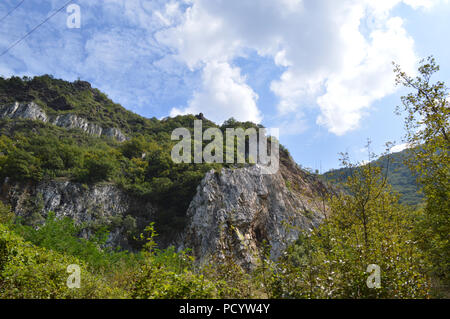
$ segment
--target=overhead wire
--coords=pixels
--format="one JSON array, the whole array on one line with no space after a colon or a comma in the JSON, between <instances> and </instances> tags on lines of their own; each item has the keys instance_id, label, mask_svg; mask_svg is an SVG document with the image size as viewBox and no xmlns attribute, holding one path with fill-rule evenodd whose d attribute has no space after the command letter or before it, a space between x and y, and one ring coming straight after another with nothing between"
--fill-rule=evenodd
<instances>
[{"instance_id":1,"label":"overhead wire","mask_svg":"<svg viewBox=\"0 0 450 319\"><path fill-rule=\"evenodd\" d=\"M17 5L4 16L1 18L0 19L0 23L4 20L10 15L23 4L25 0L23 0Z\"/></svg>"},{"instance_id":2,"label":"overhead wire","mask_svg":"<svg viewBox=\"0 0 450 319\"><path fill-rule=\"evenodd\" d=\"M12 44L5 50L0 54L0 58L1 57L11 50L13 48L20 43L29 36L41 26L51 19L54 16L61 11L74 0L70 0L57 10L45 19L31 30L26 34L18 40L16 41Z\"/></svg>"}]
</instances>

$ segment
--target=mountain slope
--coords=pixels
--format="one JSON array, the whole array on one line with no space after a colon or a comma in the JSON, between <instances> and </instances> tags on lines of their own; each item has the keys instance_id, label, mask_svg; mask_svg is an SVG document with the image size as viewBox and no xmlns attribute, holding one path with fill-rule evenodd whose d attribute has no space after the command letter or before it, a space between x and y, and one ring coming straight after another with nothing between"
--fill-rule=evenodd
<instances>
[{"instance_id":1,"label":"mountain slope","mask_svg":"<svg viewBox=\"0 0 450 319\"><path fill-rule=\"evenodd\" d=\"M403 150L403 151L390 154L388 160L388 156L383 156L373 161L371 164L376 165L383 168L384 173L388 166L388 182L392 185L393 189L401 195L400 200L401 203L409 205L417 205L421 204L423 200L423 196L420 192L420 187L417 183L415 177L411 171L404 163L408 155L408 150ZM351 174L351 170L347 168L342 168L340 169L332 170L323 174L322 177L327 181L335 184L339 184Z\"/></svg>"},{"instance_id":2,"label":"mountain slope","mask_svg":"<svg viewBox=\"0 0 450 319\"><path fill-rule=\"evenodd\" d=\"M202 246L191 235L201 228L217 234L224 234L216 220L198 219L205 204L201 198L209 198L202 185L213 183L218 187L211 205L206 208L213 217L220 211L231 217L236 209L245 222L228 225L248 239L250 246L255 247L250 253L258 253L263 241L267 239L274 248L273 257L279 255L280 248L295 239L297 231L311 228L322 218L326 207L323 202L327 189L318 178L300 169L284 148L280 147L280 169L274 178L264 177L252 171L255 167L249 164L176 164L171 160L170 152L175 142L169 137L175 128L184 127L193 132L194 120L202 119L203 131L213 126L224 131L230 127L260 127L250 122L242 123L231 119L220 126L204 118L202 114L181 116L160 120L141 117L114 103L87 82L77 81L72 83L47 77L0 79L0 199L9 204L25 223L36 226L43 222L49 211L54 211L58 217L69 216L84 227L81 236L86 236L105 226L110 232L109 243L132 249L139 248L142 242L135 239L150 222L155 222L160 246L165 247L173 244L202 251ZM235 201L241 198L261 198L256 189L246 189L247 185L233 176L245 176L249 174L258 179L261 187L267 189L270 205L262 201L250 201L250 206ZM232 246L220 246L223 252L235 251L243 243L232 239ZM229 177L218 184L214 179L215 173ZM296 227L295 233L285 230L290 225ZM236 255L244 261L249 255ZM263 215L254 213L264 211Z\"/></svg>"}]
</instances>

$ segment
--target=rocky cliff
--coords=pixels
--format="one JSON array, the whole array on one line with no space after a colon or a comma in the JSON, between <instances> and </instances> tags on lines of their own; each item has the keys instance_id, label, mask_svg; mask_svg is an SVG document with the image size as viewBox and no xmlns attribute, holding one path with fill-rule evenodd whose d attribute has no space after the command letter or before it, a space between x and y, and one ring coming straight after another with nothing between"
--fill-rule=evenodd
<instances>
[{"instance_id":1,"label":"rocky cliff","mask_svg":"<svg viewBox=\"0 0 450 319\"><path fill-rule=\"evenodd\" d=\"M144 227L153 220L157 209L149 202L140 200L128 195L113 184L100 184L88 186L68 181L46 181L35 184L11 182L7 179L0 185L0 198L9 203L16 215L28 219L44 219L50 211L54 213L59 218L66 216L72 218L76 223L85 225L82 236L86 238L90 235L91 231L105 226L111 231L107 243L112 246L118 246L131 250L135 248L130 241L132 236L137 235L136 230Z\"/></svg>"},{"instance_id":2,"label":"rocky cliff","mask_svg":"<svg viewBox=\"0 0 450 319\"><path fill-rule=\"evenodd\" d=\"M121 142L126 140L127 138L118 128L104 128L94 123L92 123L74 114L68 113L52 117L48 116L35 102L23 103L16 102L12 104L0 106L0 118L9 118L14 119L21 118L25 119L38 120L56 125L57 126L69 129L79 129L89 134L97 136L107 136L116 139Z\"/></svg>"},{"instance_id":3,"label":"rocky cliff","mask_svg":"<svg viewBox=\"0 0 450 319\"><path fill-rule=\"evenodd\" d=\"M0 119L12 119L3 121L15 126L15 119L30 119L26 126L21 126L21 130L33 131L36 120L67 129L78 129L94 136L108 136L122 142L128 139L121 130L131 136L145 136L142 141L138 139L124 149L123 144L106 142L101 146L110 151L101 153L103 157L112 156L106 164L89 170L84 166L83 157L79 158L79 163L65 165L74 153L68 153L60 162L52 161L60 151L72 147L70 143L62 144L61 148L49 147L59 143L57 137L48 148L34 148L32 143L23 149L14 144L17 139L14 130L5 130L11 137L0 151L0 158L9 165L0 178L0 199L10 204L17 215L34 220L33 225L39 225L50 211L54 211L57 217L67 216L84 226L82 236L87 237L99 227L107 226L111 232L108 241L110 245L131 249L138 249L140 245L132 240L153 220L160 235L157 239L162 249L172 244L179 248L191 248L198 261L206 263L211 256L222 258L229 256L248 269L255 265L266 242L271 248L270 254L273 259L279 258L286 246L298 238L299 232L316 227L325 216L327 209L324 199L328 191L317 177L300 169L285 150L281 148L279 170L274 174L263 174L260 165L251 165L241 168L222 168L204 173L208 170L180 170L170 162L170 144L166 141L174 128L192 125L194 119L205 119L201 116L186 116L162 121L142 118L127 111L108 100L98 92L80 82L70 83L46 78L44 82L38 79L24 84L29 87L27 99L38 96L40 101L47 99L46 107L41 107L33 102L0 103ZM96 171L111 168L121 178L114 179L106 175L97 181L77 179L90 185L73 182L76 169L95 175ZM39 166L41 175L36 180L28 170L32 159L34 166ZM86 144L83 149L86 154L93 156L96 144ZM15 101L18 97L9 97L11 90L10 86L3 94L4 101ZM145 158L141 155L141 142L152 155ZM136 188L124 190L124 180ZM59 97L58 85L68 92ZM48 150L55 151L47 157L40 156ZM69 103L70 98L77 101L75 106ZM9 148L17 148L21 151L9 152ZM81 142L73 138L73 146ZM145 146L146 140L150 140L154 143ZM15 94L20 96L23 90L19 89ZM208 122L209 127L216 127L214 123ZM99 163L102 157L93 157ZM179 202L183 205L166 205ZM84 102L83 96L91 97ZM14 165L20 159L20 165Z\"/></svg>"},{"instance_id":4,"label":"rocky cliff","mask_svg":"<svg viewBox=\"0 0 450 319\"><path fill-rule=\"evenodd\" d=\"M288 244L296 240L300 231L309 230L318 225L325 215L326 209L321 193L326 191L320 182L296 167L289 169L284 164L276 174L262 174L259 165L254 165L243 168L233 169L223 169L219 172L211 171L203 178L187 211L187 224L184 230L177 234L163 234L158 243L163 247L174 245L180 249L191 248L198 262L206 262L212 255L223 259L227 256L235 258L244 268L250 268L256 264L264 242L271 246L271 257L276 260ZM48 181L35 184L11 183L5 179L0 190L0 197L10 203L17 215L30 218L33 213L42 219L52 210L58 217L67 216L72 218L78 223L84 223L88 229L106 225L112 230L108 241L113 246L119 245L124 248L133 249L129 241L130 235L154 220L159 208L149 201L139 200L128 195L113 184L102 184L86 186L68 181ZM296 184L289 184L288 179L296 177ZM82 236L89 237L88 230Z\"/></svg>"},{"instance_id":5,"label":"rocky cliff","mask_svg":"<svg viewBox=\"0 0 450 319\"><path fill-rule=\"evenodd\" d=\"M209 256L215 255L221 258L232 257L245 267L249 268L256 264L264 242L271 246L271 258L276 259L280 256L288 244L294 242L302 230L309 230L317 226L324 217L326 209L319 194L312 192L310 185L304 184L308 189L293 189L288 186L281 170L274 174L262 174L260 165L255 165L240 169L223 169L219 172L212 171L207 174L200 184L187 212L189 222L183 235L183 246L192 248L197 259L207 261Z\"/></svg>"}]
</instances>

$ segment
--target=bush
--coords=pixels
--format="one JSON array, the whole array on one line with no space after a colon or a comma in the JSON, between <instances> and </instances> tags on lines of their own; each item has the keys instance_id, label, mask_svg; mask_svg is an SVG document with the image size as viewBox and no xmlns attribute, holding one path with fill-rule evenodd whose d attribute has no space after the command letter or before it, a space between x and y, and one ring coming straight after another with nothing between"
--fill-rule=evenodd
<instances>
[{"instance_id":1,"label":"bush","mask_svg":"<svg viewBox=\"0 0 450 319\"><path fill-rule=\"evenodd\" d=\"M15 214L11 212L11 207L8 205L3 204L3 203L0 199L0 223L5 224L9 224L13 222L14 220Z\"/></svg>"},{"instance_id":2,"label":"bush","mask_svg":"<svg viewBox=\"0 0 450 319\"><path fill-rule=\"evenodd\" d=\"M21 237L12 232L6 225L0 224L0 298L14 299L15 298L37 298L41 299L56 298L95 298L118 297L124 296L124 293L117 289L111 288L100 278L91 274L86 268L86 264L78 259L74 257L61 254L36 246L24 241ZM72 264L80 265L81 271L81 287L78 289L69 289L66 284L68 278L67 267Z\"/></svg>"},{"instance_id":3,"label":"bush","mask_svg":"<svg viewBox=\"0 0 450 319\"><path fill-rule=\"evenodd\" d=\"M8 155L6 159L2 168L2 175L5 177L9 177L14 180L21 181L29 180L38 181L42 180L42 173L41 164L40 160L31 153L25 151L20 149L14 149Z\"/></svg>"},{"instance_id":4,"label":"bush","mask_svg":"<svg viewBox=\"0 0 450 319\"><path fill-rule=\"evenodd\" d=\"M203 274L197 273L194 269L193 258L188 256L187 252L175 252L174 247L161 251L159 250L154 240L157 235L152 222L145 230L147 235L146 242L144 246L143 254L145 259L143 265L133 274L133 285L131 294L132 298L158 299L165 298L188 299L213 298L217 296L216 286L213 282L206 279ZM145 238L141 233L141 239Z\"/></svg>"},{"instance_id":5,"label":"bush","mask_svg":"<svg viewBox=\"0 0 450 319\"><path fill-rule=\"evenodd\" d=\"M49 212L44 224L37 229L32 227L19 224L12 226L16 232L26 240L37 246L74 256L86 262L90 270L94 272L103 272L108 269L112 269L116 263L124 259L135 259L127 251L119 252L104 247L108 234L107 229L101 228L97 233L92 233L89 240L78 237L82 230L82 226L77 226L71 218L65 217L58 219L53 212Z\"/></svg>"},{"instance_id":6,"label":"bush","mask_svg":"<svg viewBox=\"0 0 450 319\"><path fill-rule=\"evenodd\" d=\"M111 156L105 152L98 151L100 152L89 152L85 154L83 168L79 170L76 179L81 182L96 183L96 182L107 181L112 177L114 173L117 168L117 164Z\"/></svg>"},{"instance_id":7,"label":"bush","mask_svg":"<svg viewBox=\"0 0 450 319\"><path fill-rule=\"evenodd\" d=\"M195 299L214 298L216 290L213 283L205 279L203 275L196 274L188 270L178 273L163 265L157 265L147 264L141 268L137 274L131 296L138 299L144 298L147 299Z\"/></svg>"}]
</instances>

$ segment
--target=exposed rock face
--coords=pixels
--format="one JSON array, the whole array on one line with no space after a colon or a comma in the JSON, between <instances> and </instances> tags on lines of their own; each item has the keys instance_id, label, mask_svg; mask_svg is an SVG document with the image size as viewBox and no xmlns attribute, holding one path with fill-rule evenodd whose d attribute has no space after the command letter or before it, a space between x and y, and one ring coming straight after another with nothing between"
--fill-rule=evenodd
<instances>
[{"instance_id":1,"label":"exposed rock face","mask_svg":"<svg viewBox=\"0 0 450 319\"><path fill-rule=\"evenodd\" d=\"M310 181L303 185L307 188L294 190L286 185L285 168L272 175L262 174L259 165L238 169L223 169L219 172L209 171L200 184L187 212L188 222L183 232L179 234L177 242L173 242L174 234L161 234L159 245L163 248L173 244L181 248L191 248L198 261L203 262L213 255L222 258L230 256L247 269L251 269L256 263L264 240L271 246L271 258L277 259L286 247L297 239L300 231L309 230L318 225L323 218L326 210L316 192L310 187L314 184ZM44 218L52 210L58 217L69 216L79 224L96 225L109 225L112 230L108 240L109 244L131 250L135 248L129 241L129 227L123 221L127 218L135 221L137 229L141 229L154 220L159 211L158 207L149 202L133 198L112 184L101 184L88 187L68 181L47 181L36 184L11 183L6 179L0 186L0 199L9 202L17 215L27 217L36 213ZM296 175L298 179L304 183L305 176ZM88 231L81 235L89 237Z\"/></svg>"},{"instance_id":2,"label":"exposed rock face","mask_svg":"<svg viewBox=\"0 0 450 319\"><path fill-rule=\"evenodd\" d=\"M94 185L87 188L78 183L67 181L51 181L34 184L10 183L6 179L0 187L0 197L10 203L17 216L27 217L36 213L45 218L50 211L54 212L57 217L69 216L78 224L83 223L94 227L102 225L113 226L108 242L113 246L119 245L124 248L130 249L126 233L129 229L122 221L128 214L136 221L137 225L147 225L154 217L156 209L151 203L139 201L129 196L112 184ZM83 237L88 237L90 233L84 233Z\"/></svg>"},{"instance_id":3,"label":"exposed rock face","mask_svg":"<svg viewBox=\"0 0 450 319\"><path fill-rule=\"evenodd\" d=\"M7 106L0 106L0 118L8 117L13 119L20 118L35 120L38 120L51 123L57 126L69 129L80 129L89 134L97 136L106 136L117 139L120 143L128 139L118 128L103 128L97 124L91 123L85 119L73 114L65 114L57 116L54 118L49 118L43 110L38 105L33 102L27 103L23 103L15 102L14 104Z\"/></svg>"},{"instance_id":4,"label":"exposed rock face","mask_svg":"<svg viewBox=\"0 0 450 319\"><path fill-rule=\"evenodd\" d=\"M115 128L107 128L102 131L102 135L117 139L118 141L122 142L128 139L119 129Z\"/></svg>"},{"instance_id":5,"label":"exposed rock face","mask_svg":"<svg viewBox=\"0 0 450 319\"><path fill-rule=\"evenodd\" d=\"M52 119L52 124L69 129L75 128L80 129L89 134L97 136L102 136L102 127L96 124L91 123L84 119L77 116L73 114L63 114L65 115L57 116L53 121Z\"/></svg>"},{"instance_id":6,"label":"exposed rock face","mask_svg":"<svg viewBox=\"0 0 450 319\"><path fill-rule=\"evenodd\" d=\"M36 120L40 120L44 122L48 122L48 118L44 111L33 102L29 103L22 103L16 102L13 104L8 106L4 106L0 108L0 117L6 117L14 119L19 118L29 119Z\"/></svg>"},{"instance_id":7,"label":"exposed rock face","mask_svg":"<svg viewBox=\"0 0 450 319\"><path fill-rule=\"evenodd\" d=\"M235 257L246 269L254 266L264 240L271 246L271 258L275 259L279 257L288 244L296 240L301 230L309 230L317 226L324 217L325 207L321 210L320 199L301 191L289 190L280 170L274 175L262 175L260 166L256 165L240 169L222 169L221 173L208 172L197 189L197 193L190 204L187 213L189 222L182 239L182 247L191 247L197 259L207 260L208 256L216 255L222 258L227 255Z\"/></svg>"}]
</instances>

